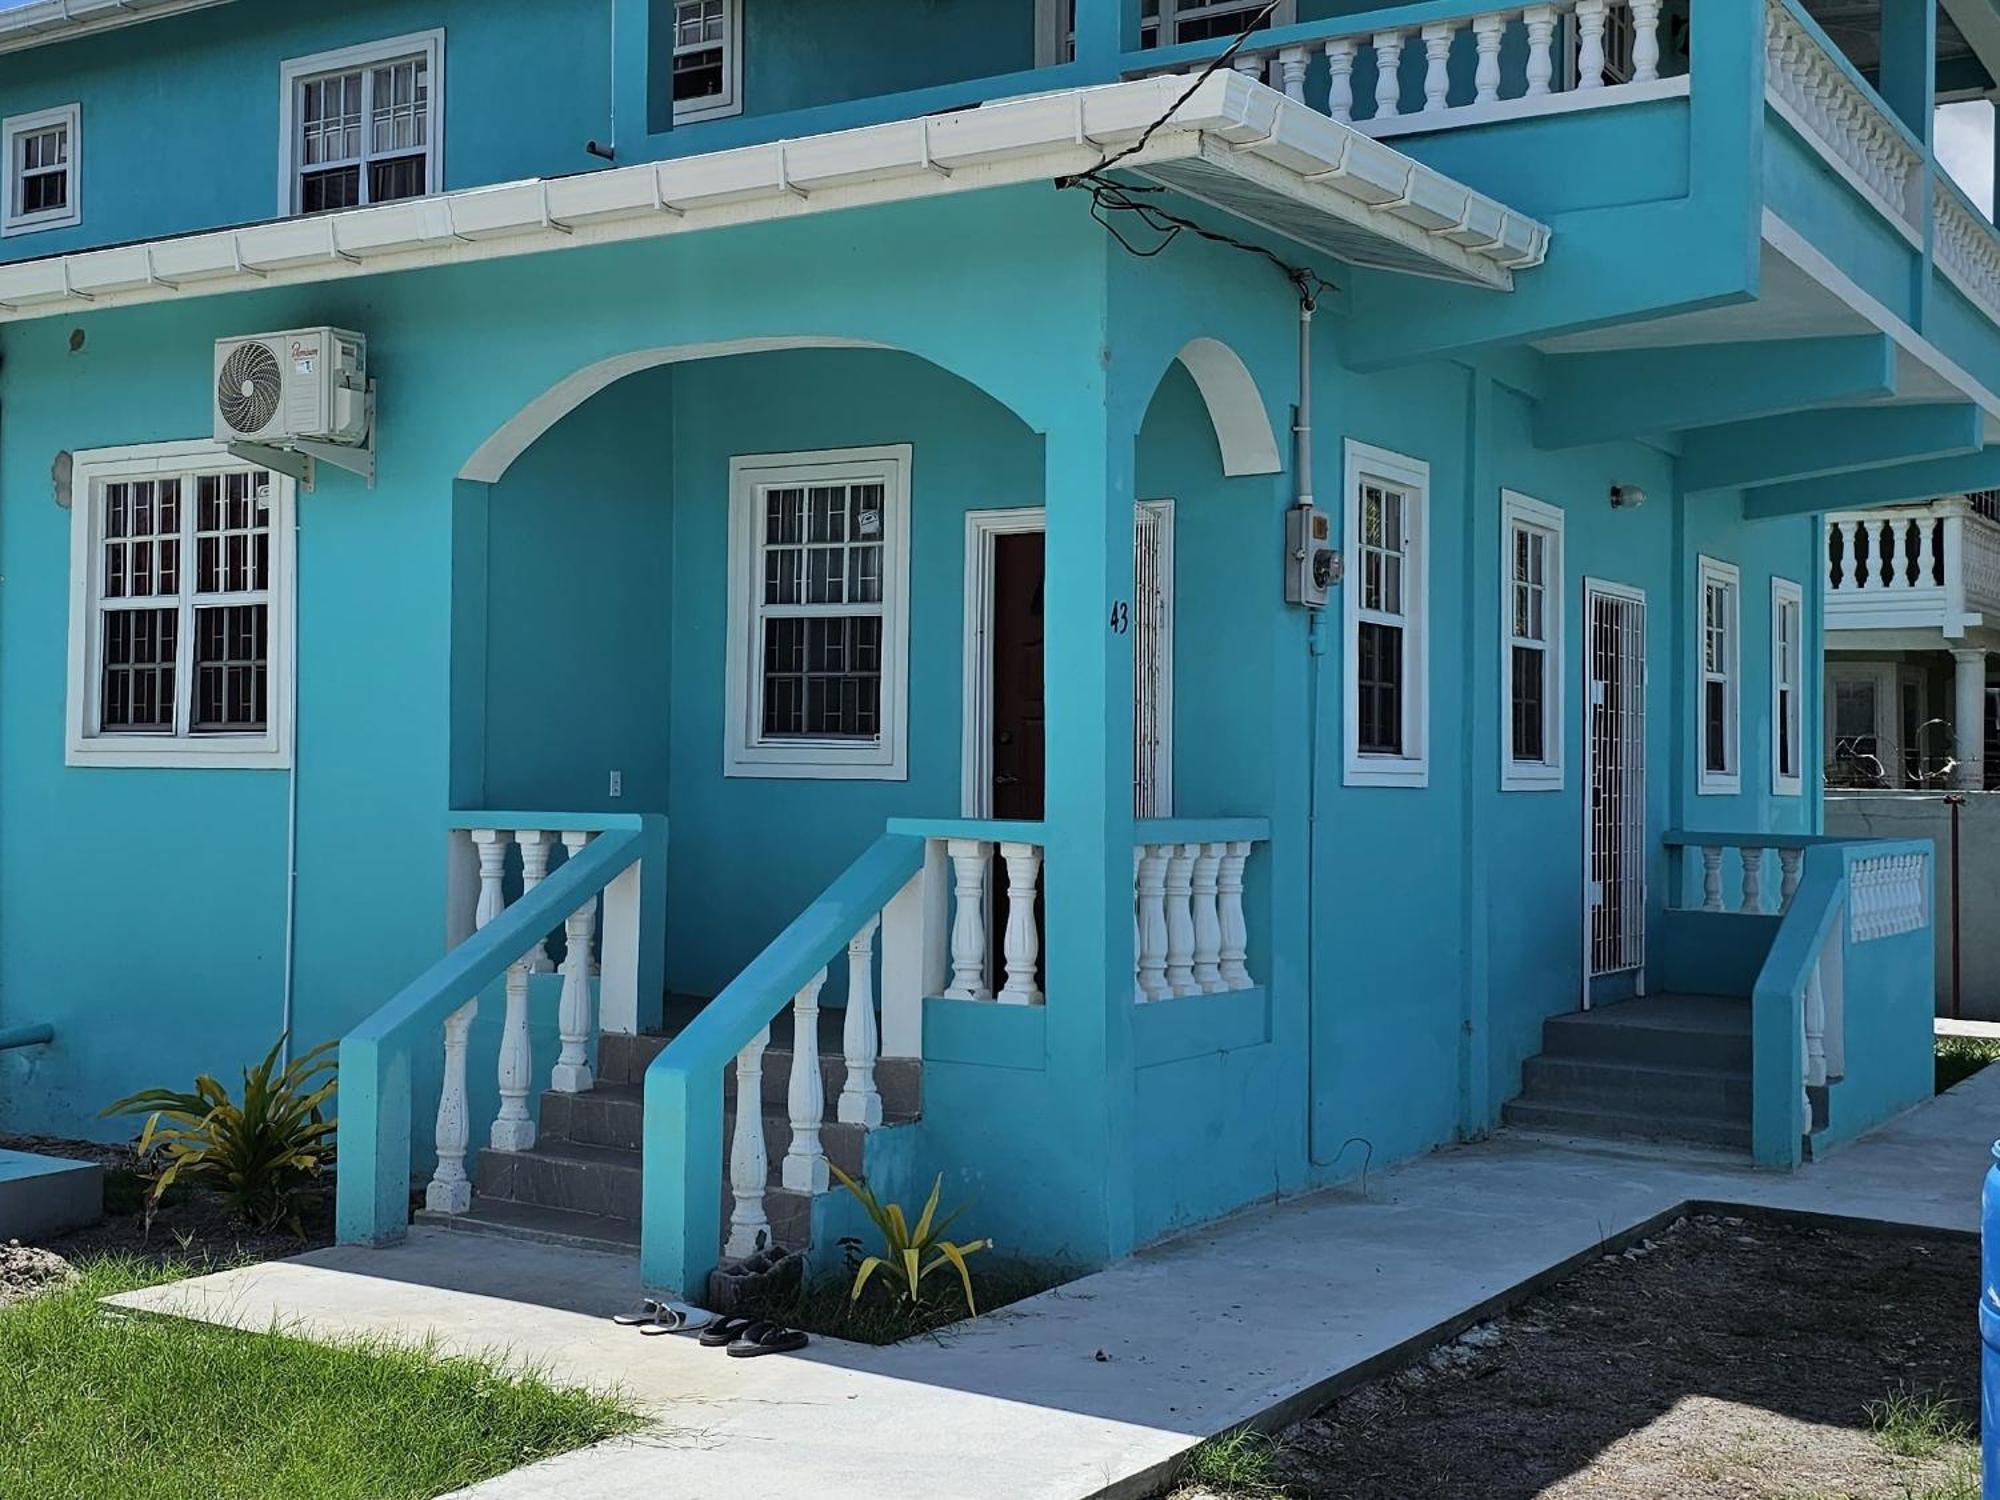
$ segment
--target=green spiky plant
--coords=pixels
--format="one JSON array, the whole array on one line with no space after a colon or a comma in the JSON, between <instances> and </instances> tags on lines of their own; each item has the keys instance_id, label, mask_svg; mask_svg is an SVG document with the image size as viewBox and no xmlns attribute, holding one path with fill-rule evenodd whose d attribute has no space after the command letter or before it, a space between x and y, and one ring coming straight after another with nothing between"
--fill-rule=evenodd
<instances>
[{"instance_id":1,"label":"green spiky plant","mask_svg":"<svg viewBox=\"0 0 2000 1500\"><path fill-rule=\"evenodd\" d=\"M843 1187L855 1197L884 1240L884 1253L863 1258L857 1269L849 1299L858 1302L875 1271L884 1269L899 1282L899 1299L910 1306L924 1303L923 1282L935 1272L947 1266L957 1270L969 1314L978 1315L967 1260L973 1253L993 1248L990 1238L959 1244L943 1238L944 1233L964 1209L954 1210L940 1221L936 1216L942 1187L942 1173L937 1176L925 1207L913 1229L900 1204L882 1204L865 1182L853 1179L837 1166L828 1165Z\"/></svg>"},{"instance_id":2,"label":"green spiky plant","mask_svg":"<svg viewBox=\"0 0 2000 1500\"><path fill-rule=\"evenodd\" d=\"M192 1093L156 1088L129 1096L104 1109L101 1118L123 1114L148 1115L136 1148L141 1158L151 1162L156 1152L164 1162L152 1175L145 1206L148 1225L164 1193L178 1181L196 1182L215 1191L227 1209L262 1234L284 1225L304 1238L296 1194L332 1162L337 1122L325 1108L337 1089L335 1042L324 1043L280 1068L278 1061L286 1040L282 1036L260 1063L244 1071L241 1104L232 1101L227 1090L211 1075L199 1075Z\"/></svg>"}]
</instances>

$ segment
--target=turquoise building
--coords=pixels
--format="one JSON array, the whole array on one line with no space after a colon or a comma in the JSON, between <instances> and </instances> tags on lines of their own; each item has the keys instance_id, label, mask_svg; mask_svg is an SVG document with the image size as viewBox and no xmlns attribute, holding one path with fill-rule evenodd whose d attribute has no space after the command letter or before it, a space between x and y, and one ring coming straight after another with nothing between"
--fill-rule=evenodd
<instances>
[{"instance_id":1,"label":"turquoise building","mask_svg":"<svg viewBox=\"0 0 2000 1500\"><path fill-rule=\"evenodd\" d=\"M340 1038L340 1234L393 1242L412 1221L637 1249L651 1285L698 1290L711 1266L766 1241L826 1248L851 1222L828 1162L910 1197L942 1172L968 1229L1018 1253L1099 1265L1187 1225L1500 1128L1658 1136L1794 1167L1930 1091L1932 850L1821 838L1823 514L2000 484L2000 236L1937 165L1934 107L1993 92L2000 28L1993 0L1582 0L1358 6L1321 0L607 0L365 0L307 11L270 0L43 0L0 14L0 1037L0 1084L0 1130L95 1136L114 1097Z\"/></svg>"}]
</instances>

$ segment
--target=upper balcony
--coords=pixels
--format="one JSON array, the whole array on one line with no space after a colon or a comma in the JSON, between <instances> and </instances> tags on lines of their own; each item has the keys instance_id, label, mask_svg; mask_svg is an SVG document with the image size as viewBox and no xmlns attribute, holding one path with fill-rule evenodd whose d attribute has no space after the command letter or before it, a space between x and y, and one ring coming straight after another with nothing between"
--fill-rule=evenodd
<instances>
[{"instance_id":1,"label":"upper balcony","mask_svg":"<svg viewBox=\"0 0 2000 1500\"><path fill-rule=\"evenodd\" d=\"M1838 645L1940 646L1975 632L1982 643L2000 626L2000 510L1991 491L1890 510L1831 514L1825 521L1828 578L1824 619L1828 632L1923 632L1918 637L1890 633L1864 639L1845 634Z\"/></svg>"}]
</instances>

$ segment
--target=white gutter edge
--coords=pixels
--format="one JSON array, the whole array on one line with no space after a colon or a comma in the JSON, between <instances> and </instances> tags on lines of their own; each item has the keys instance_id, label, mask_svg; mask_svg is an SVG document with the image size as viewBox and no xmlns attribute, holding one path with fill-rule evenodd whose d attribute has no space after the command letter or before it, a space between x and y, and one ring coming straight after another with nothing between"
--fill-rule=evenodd
<instances>
[{"instance_id":1,"label":"white gutter edge","mask_svg":"<svg viewBox=\"0 0 2000 1500\"><path fill-rule=\"evenodd\" d=\"M21 51L144 22L223 4L229 0L36 0L30 4L0 13L0 53Z\"/></svg>"},{"instance_id":2,"label":"white gutter edge","mask_svg":"<svg viewBox=\"0 0 2000 1500\"><path fill-rule=\"evenodd\" d=\"M572 176L471 189L391 204L0 265L0 323L197 295L325 281L626 240L1040 180L1086 171L1138 136L1188 91L1186 77L1158 77L1022 99L936 116ZM1229 71L1207 79L1143 151L1120 165L1136 171L1199 155L1263 187L1414 250L1464 279L1510 289L1513 270L1541 264L1551 232L1544 226L1263 85Z\"/></svg>"}]
</instances>

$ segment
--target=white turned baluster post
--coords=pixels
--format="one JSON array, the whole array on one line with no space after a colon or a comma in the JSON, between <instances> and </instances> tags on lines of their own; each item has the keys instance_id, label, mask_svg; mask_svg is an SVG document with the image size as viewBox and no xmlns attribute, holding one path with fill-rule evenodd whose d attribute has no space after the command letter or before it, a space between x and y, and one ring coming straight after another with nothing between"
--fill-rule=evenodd
<instances>
[{"instance_id":1,"label":"white turned baluster post","mask_svg":"<svg viewBox=\"0 0 2000 1500\"><path fill-rule=\"evenodd\" d=\"M1527 7L1522 14L1528 37L1528 55L1526 63L1526 97L1537 97L1549 94L1554 73L1553 40L1557 19L1556 7L1544 4Z\"/></svg>"},{"instance_id":2,"label":"white turned baluster post","mask_svg":"<svg viewBox=\"0 0 2000 1500\"><path fill-rule=\"evenodd\" d=\"M1808 1088L1825 1086L1828 1077L1825 1043L1826 1016L1825 995L1821 964L1816 961L1809 975L1804 997L1802 1021L1803 1036L1802 1067L1802 1083ZM1810 1133L1812 1116L1810 1092L1805 1093L1805 1116L1807 1133Z\"/></svg>"},{"instance_id":3,"label":"white turned baluster post","mask_svg":"<svg viewBox=\"0 0 2000 1500\"><path fill-rule=\"evenodd\" d=\"M787 1190L811 1194L826 1191L830 1180L821 1134L825 1103L818 1042L819 996L828 972L822 968L794 998L794 1042L787 1103L791 1129L790 1143L781 1167L781 1183Z\"/></svg>"},{"instance_id":4,"label":"white turned baluster post","mask_svg":"<svg viewBox=\"0 0 2000 1500\"><path fill-rule=\"evenodd\" d=\"M469 1210L473 1189L464 1166L470 1138L467 1093L466 1063L470 1028L479 1006L476 997L447 1018L444 1027L444 1061L442 1086L435 1128L437 1166L425 1194L426 1209L441 1214L463 1214Z\"/></svg>"},{"instance_id":5,"label":"white turned baluster post","mask_svg":"<svg viewBox=\"0 0 2000 1500\"><path fill-rule=\"evenodd\" d=\"M1193 936L1192 978L1196 989L1203 993L1215 993L1225 989L1220 970L1221 929L1219 911L1219 868L1226 846L1218 842L1198 845L1191 873L1191 893Z\"/></svg>"},{"instance_id":6,"label":"white turned baluster post","mask_svg":"<svg viewBox=\"0 0 2000 1500\"><path fill-rule=\"evenodd\" d=\"M1329 75L1328 113L1331 118L1343 124L1353 123L1353 92L1352 73L1358 50L1358 43L1351 38L1328 41L1325 46Z\"/></svg>"},{"instance_id":7,"label":"white turned baluster post","mask_svg":"<svg viewBox=\"0 0 2000 1500\"><path fill-rule=\"evenodd\" d=\"M1171 994L1178 997L1200 993L1193 976L1194 942L1195 935L1191 907L1193 865L1200 846L1192 844L1168 845L1165 882L1165 909L1167 932L1165 980Z\"/></svg>"},{"instance_id":8,"label":"white turned baluster post","mask_svg":"<svg viewBox=\"0 0 2000 1500\"><path fill-rule=\"evenodd\" d=\"M1455 25L1448 23L1433 23L1423 27L1421 33L1425 48L1426 65L1424 113L1439 113L1447 109L1449 88L1449 56Z\"/></svg>"},{"instance_id":9,"label":"white turned baluster post","mask_svg":"<svg viewBox=\"0 0 2000 1500\"><path fill-rule=\"evenodd\" d=\"M1882 575L1885 587L1895 589L1905 586L1904 574L1906 566L1901 547L1903 527L1895 522L1884 522L1880 529L1882 544Z\"/></svg>"},{"instance_id":10,"label":"white turned baluster post","mask_svg":"<svg viewBox=\"0 0 2000 1500\"><path fill-rule=\"evenodd\" d=\"M1704 846L1701 851L1704 870L1704 896L1702 910L1716 912L1723 911L1721 866L1723 851L1720 847Z\"/></svg>"},{"instance_id":11,"label":"white turned baluster post","mask_svg":"<svg viewBox=\"0 0 2000 1500\"><path fill-rule=\"evenodd\" d=\"M1143 847L1138 876L1138 913L1141 940L1138 950L1138 986L1148 1001L1166 999L1173 993L1165 978L1168 943L1168 926L1164 901L1165 879L1169 845L1148 845Z\"/></svg>"},{"instance_id":12,"label":"white turned baluster post","mask_svg":"<svg viewBox=\"0 0 2000 1500\"><path fill-rule=\"evenodd\" d=\"M952 982L945 992L945 998L980 1000L991 998L985 983L987 948L985 901L986 878L993 845L977 840L949 840L946 848L954 871L954 909L951 933Z\"/></svg>"},{"instance_id":13,"label":"white turned baluster post","mask_svg":"<svg viewBox=\"0 0 2000 1500\"><path fill-rule=\"evenodd\" d=\"M1143 846L1134 845L1132 870L1133 882L1133 906L1134 997L1135 1003L1143 1003L1149 998L1139 977L1143 945L1143 937L1140 918L1140 870L1144 855Z\"/></svg>"},{"instance_id":14,"label":"white turned baluster post","mask_svg":"<svg viewBox=\"0 0 2000 1500\"><path fill-rule=\"evenodd\" d=\"M1233 66L1236 71L1253 81L1262 82L1267 78L1267 59L1263 54L1247 52L1242 52L1234 59Z\"/></svg>"},{"instance_id":15,"label":"white turned baluster post","mask_svg":"<svg viewBox=\"0 0 2000 1500\"><path fill-rule=\"evenodd\" d=\"M843 1028L844 1082L836 1107L837 1118L844 1123L873 1128L883 1123L883 1108L875 1076L880 1037L875 1014L873 974L873 946L880 918L870 918L848 945L848 996Z\"/></svg>"},{"instance_id":16,"label":"white turned baluster post","mask_svg":"<svg viewBox=\"0 0 2000 1500\"><path fill-rule=\"evenodd\" d=\"M550 1079L553 1092L580 1093L590 1090L594 1081L587 1050L593 1029L591 982L592 950L596 925L596 899L592 897L565 920L566 953L561 968L562 984L558 1015L560 1051ZM583 850L589 834L577 831L565 831L561 838L571 860Z\"/></svg>"},{"instance_id":17,"label":"white turned baluster post","mask_svg":"<svg viewBox=\"0 0 2000 1500\"><path fill-rule=\"evenodd\" d=\"M1742 871L1741 910L1746 913L1755 914L1761 913L1763 908L1761 883L1764 852L1762 848L1745 847L1739 850Z\"/></svg>"},{"instance_id":18,"label":"white turned baluster post","mask_svg":"<svg viewBox=\"0 0 2000 1500\"><path fill-rule=\"evenodd\" d=\"M1036 982L1040 946L1035 917L1035 903L1043 851L1033 844L1001 843L1000 850L1007 872L1007 911L1003 933L1004 984L996 998L1005 1004L1038 1005L1044 1001Z\"/></svg>"},{"instance_id":19,"label":"white turned baluster post","mask_svg":"<svg viewBox=\"0 0 2000 1500\"><path fill-rule=\"evenodd\" d=\"M1936 524L1927 516L1917 522L1918 541L1916 586L1920 588L1933 586L1937 564L1937 553L1935 543Z\"/></svg>"},{"instance_id":20,"label":"white turned baluster post","mask_svg":"<svg viewBox=\"0 0 2000 1500\"><path fill-rule=\"evenodd\" d=\"M1661 56L1659 29L1662 5L1660 0L1630 0L1634 32L1633 55L1633 83L1655 82L1660 78L1659 67Z\"/></svg>"},{"instance_id":21,"label":"white turned baluster post","mask_svg":"<svg viewBox=\"0 0 2000 1500\"><path fill-rule=\"evenodd\" d=\"M768 1163L763 1126L762 1099L763 1057L771 1036L768 1024L743 1048L736 1061L736 1111L730 1146L729 1168L732 1203L729 1232L723 1251L725 1259L740 1260L756 1253L761 1243L769 1243L770 1229L764 1202L768 1176Z\"/></svg>"},{"instance_id":22,"label":"white turned baluster post","mask_svg":"<svg viewBox=\"0 0 2000 1500\"><path fill-rule=\"evenodd\" d=\"M1786 848L1779 851L1781 870L1781 912L1788 911L1800 883L1803 851L1797 848Z\"/></svg>"},{"instance_id":23,"label":"white turned baluster post","mask_svg":"<svg viewBox=\"0 0 2000 1500\"><path fill-rule=\"evenodd\" d=\"M1472 23L1476 53L1475 86L1475 103L1485 104L1497 101L1502 76L1500 53L1507 22L1505 14L1490 13L1475 17Z\"/></svg>"},{"instance_id":24,"label":"white turned baluster post","mask_svg":"<svg viewBox=\"0 0 2000 1500\"><path fill-rule=\"evenodd\" d=\"M513 1152L529 1151L536 1141L536 1122L527 1108L534 1074L528 1010L529 974L525 958L512 963L506 973L506 1005L498 1063L499 1110L491 1128L490 1143L495 1150Z\"/></svg>"},{"instance_id":25,"label":"white turned baluster post","mask_svg":"<svg viewBox=\"0 0 2000 1500\"><path fill-rule=\"evenodd\" d=\"M1217 875L1219 942L1218 967L1222 987L1228 990L1250 989L1254 983L1247 966L1248 937L1243 900L1245 866L1252 847L1247 841L1224 844Z\"/></svg>"},{"instance_id":26,"label":"white turned baluster post","mask_svg":"<svg viewBox=\"0 0 2000 1500\"><path fill-rule=\"evenodd\" d=\"M1861 522L1850 522L1843 527L1844 553L1843 582L1849 586L1858 589L1866 586L1865 568L1861 558L1860 543L1864 528Z\"/></svg>"},{"instance_id":27,"label":"white turned baluster post","mask_svg":"<svg viewBox=\"0 0 2000 1500\"><path fill-rule=\"evenodd\" d=\"M526 896L546 877L553 846L553 836L546 831L530 830L516 830L513 836L520 849L522 868L522 896ZM545 937L537 940L525 961L530 972L549 972L554 968L548 956Z\"/></svg>"},{"instance_id":28,"label":"white turned baluster post","mask_svg":"<svg viewBox=\"0 0 2000 1500\"><path fill-rule=\"evenodd\" d=\"M501 914L505 906L503 882L509 840L498 829L474 829L470 834L479 862L479 894L474 920L475 929L482 928Z\"/></svg>"},{"instance_id":29,"label":"white turned baluster post","mask_svg":"<svg viewBox=\"0 0 2000 1500\"><path fill-rule=\"evenodd\" d=\"M1605 52L1604 41L1609 0L1577 0L1575 15L1578 43L1578 91L1598 90L1604 87Z\"/></svg>"},{"instance_id":30,"label":"white turned baluster post","mask_svg":"<svg viewBox=\"0 0 2000 1500\"><path fill-rule=\"evenodd\" d=\"M1308 50L1303 46L1291 46L1281 50L1278 57L1284 92L1293 101L1303 104L1306 100L1305 86L1308 70Z\"/></svg>"},{"instance_id":31,"label":"white turned baluster post","mask_svg":"<svg viewBox=\"0 0 2000 1500\"><path fill-rule=\"evenodd\" d=\"M1402 31L1382 31L1374 34L1373 44L1377 62L1377 75L1375 87L1376 112L1374 118L1380 120L1399 117L1401 88L1399 75L1404 39Z\"/></svg>"}]
</instances>

